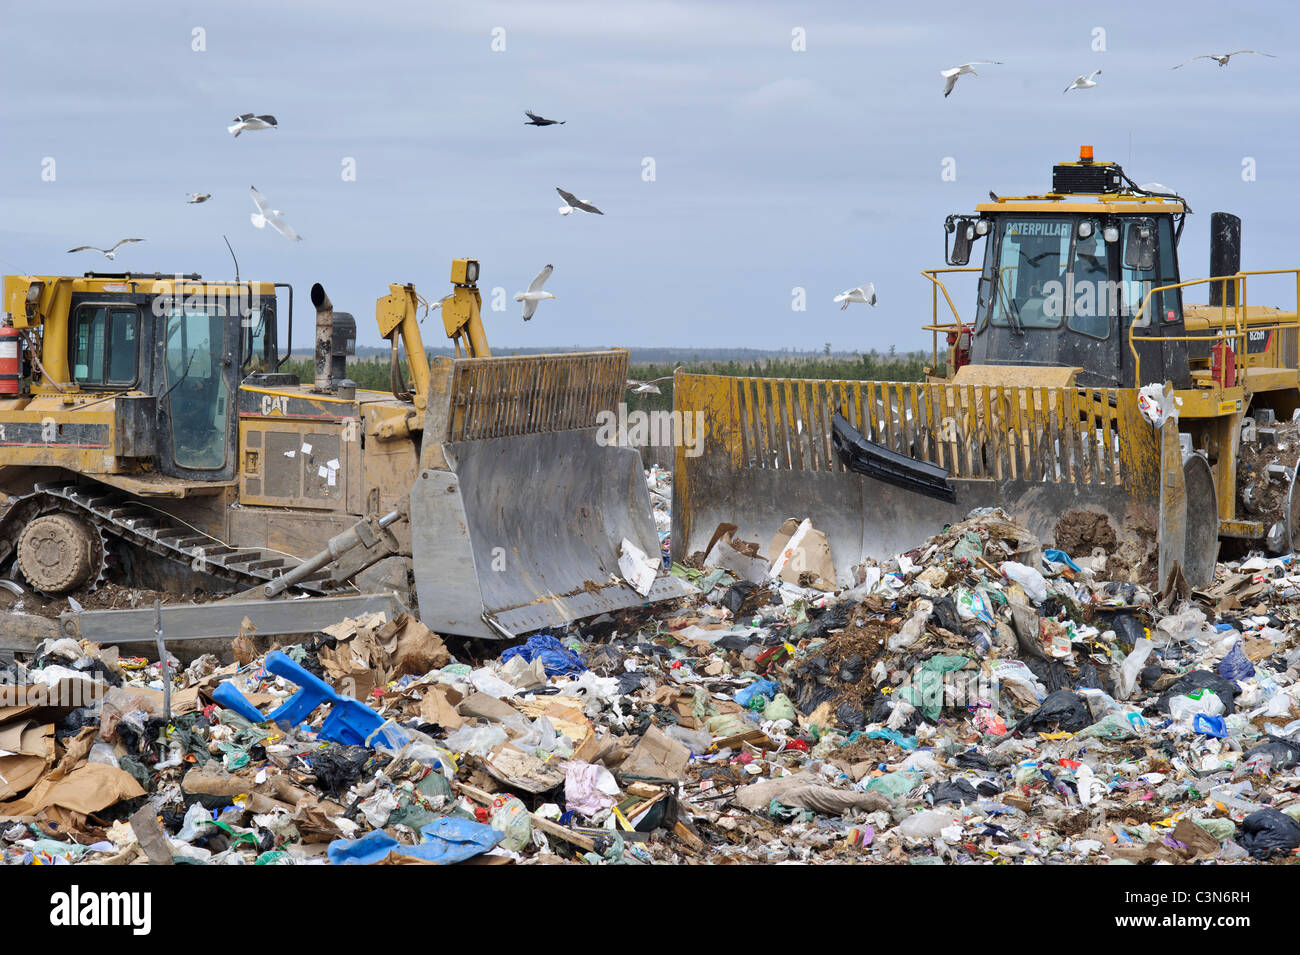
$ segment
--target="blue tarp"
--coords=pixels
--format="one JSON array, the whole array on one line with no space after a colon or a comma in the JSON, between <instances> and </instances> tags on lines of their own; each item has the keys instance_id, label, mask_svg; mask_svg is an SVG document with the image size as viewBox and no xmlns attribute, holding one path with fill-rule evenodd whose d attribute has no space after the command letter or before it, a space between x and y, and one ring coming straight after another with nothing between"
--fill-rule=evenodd
<instances>
[{"instance_id":1,"label":"blue tarp","mask_svg":"<svg viewBox=\"0 0 1300 955\"><path fill-rule=\"evenodd\" d=\"M356 840L336 840L328 846L328 858L333 865L368 865L382 861L391 851L439 864L449 864L463 861L491 849L504 837L504 833L490 826L457 817L442 817L421 828L422 842L413 846L403 845L382 830L373 831Z\"/></svg>"},{"instance_id":2,"label":"blue tarp","mask_svg":"<svg viewBox=\"0 0 1300 955\"><path fill-rule=\"evenodd\" d=\"M588 669L577 654L564 647L555 637L543 632L530 637L524 646L507 649L500 658L502 664L521 654L527 663L531 663L535 658L541 657L547 677L576 674Z\"/></svg>"}]
</instances>

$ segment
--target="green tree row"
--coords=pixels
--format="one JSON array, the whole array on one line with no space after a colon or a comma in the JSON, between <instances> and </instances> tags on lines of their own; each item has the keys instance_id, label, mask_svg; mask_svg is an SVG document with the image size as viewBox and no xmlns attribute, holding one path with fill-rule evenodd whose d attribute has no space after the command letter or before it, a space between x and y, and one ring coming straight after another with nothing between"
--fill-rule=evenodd
<instances>
[{"instance_id":1,"label":"green tree row","mask_svg":"<svg viewBox=\"0 0 1300 955\"><path fill-rule=\"evenodd\" d=\"M828 357L820 355L769 357L749 362L728 361L724 362L696 361L684 362L679 365L648 363L632 364L628 378L638 381L651 381L658 378L669 378L656 384L661 393L638 394L630 390L627 399L629 408L645 410L670 410L672 402L672 376L676 366L697 373L733 376L880 381L920 381L930 363L930 354L921 352L895 354L864 352L851 357ZM388 359L362 358L348 360L347 373L360 389L386 392L390 390L390 363ZM311 382L314 377L314 364L307 359L290 359L279 370L298 376L301 382Z\"/></svg>"}]
</instances>

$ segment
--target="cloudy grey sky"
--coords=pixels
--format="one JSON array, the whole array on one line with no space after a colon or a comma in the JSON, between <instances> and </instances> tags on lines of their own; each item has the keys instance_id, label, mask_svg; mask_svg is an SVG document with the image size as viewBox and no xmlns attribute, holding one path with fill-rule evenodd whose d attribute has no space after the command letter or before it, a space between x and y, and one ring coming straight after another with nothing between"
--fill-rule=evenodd
<instances>
[{"instance_id":1,"label":"cloudy grey sky","mask_svg":"<svg viewBox=\"0 0 1300 955\"><path fill-rule=\"evenodd\" d=\"M1290 3L1017 3L547 2L170 2L130 7L77 1L6 6L7 61L0 79L0 267L6 272L75 273L109 263L64 249L144 235L116 261L121 269L231 275L223 231L236 247L243 276L292 282L301 296L298 346L306 345L306 289L321 280L338 308L356 314L362 343L378 343L372 304L391 282L413 282L430 299L446 293L449 259L463 254L481 259L483 292L502 285L511 298L545 262L555 264L550 300L526 326L513 300L505 312L484 311L490 341L499 345L696 345L860 349L928 346L929 287L918 271L942 263L942 218L987 196L1046 189L1052 164L1091 142L1099 160L1119 160L1137 182L1159 181L1185 194L1195 211L1182 240L1184 278L1206 271L1209 212L1224 209L1244 216L1244 268L1296 266L1298 10ZM305 238L300 244L250 226L249 184L256 185ZM235 114L274 113L282 128L233 138L224 129ZM945 101L938 70L977 58L1005 61L961 80ZM831 297L865 281L875 282L881 304L840 312ZM598 204L607 215L558 216L557 184ZM1279 58L1239 57L1223 70L1205 59L1172 72L1188 56L1247 47ZM1061 95L1074 76L1102 68L1098 88ZM522 125L526 107L568 123L540 130ZM807 289L807 311L791 311L793 288ZM443 343L438 322L425 323L427 343ZM196 189L215 197L200 207L183 202ZM941 181L945 157L956 160L956 181ZM355 159L356 181L341 178L345 158ZM974 291L953 288L968 315ZM42 181L45 158L55 159L55 181ZM797 27L806 35L806 51L791 49ZM1245 158L1254 159L1255 181L1242 179ZM495 29L504 30L505 51L492 50ZM645 158L654 159L654 181L642 178ZM1279 288L1276 303L1290 305L1295 292ZM200 27L207 50L191 49Z\"/></svg>"}]
</instances>

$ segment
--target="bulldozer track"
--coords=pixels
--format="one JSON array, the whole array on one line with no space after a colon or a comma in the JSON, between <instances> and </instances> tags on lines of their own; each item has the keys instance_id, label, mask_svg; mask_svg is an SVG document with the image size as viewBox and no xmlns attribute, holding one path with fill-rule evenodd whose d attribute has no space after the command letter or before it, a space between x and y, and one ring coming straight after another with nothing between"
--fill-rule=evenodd
<instances>
[{"instance_id":1,"label":"bulldozer track","mask_svg":"<svg viewBox=\"0 0 1300 955\"><path fill-rule=\"evenodd\" d=\"M0 520L0 538L8 559L21 528L40 514L65 513L84 519L99 535L101 542L116 538L156 556L247 588L271 581L297 564L294 558L257 548L235 548L197 531L162 513L109 488L84 486L73 482L38 483L31 493L18 497ZM296 589L313 594L327 593L325 570L295 585ZM97 589L106 580L103 560L87 590Z\"/></svg>"}]
</instances>

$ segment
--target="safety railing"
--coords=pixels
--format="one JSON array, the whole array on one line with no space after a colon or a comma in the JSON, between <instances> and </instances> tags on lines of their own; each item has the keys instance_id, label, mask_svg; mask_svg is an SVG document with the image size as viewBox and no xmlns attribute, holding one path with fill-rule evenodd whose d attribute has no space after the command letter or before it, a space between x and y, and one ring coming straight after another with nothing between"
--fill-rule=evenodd
<instances>
[{"instance_id":1,"label":"safety railing","mask_svg":"<svg viewBox=\"0 0 1300 955\"><path fill-rule=\"evenodd\" d=\"M868 439L895 451L946 468L953 477L1122 485L1133 463L1145 457L1133 444L1151 441L1152 429L1137 415L1135 391L1118 389L1037 387L927 383L700 376L698 388L730 390L707 404L733 408L735 433L717 435L723 446L733 450L741 468L845 472L831 441L833 415L840 413ZM722 419L714 423L726 430Z\"/></svg>"},{"instance_id":2,"label":"safety railing","mask_svg":"<svg viewBox=\"0 0 1300 955\"><path fill-rule=\"evenodd\" d=\"M1300 329L1300 269L1240 271L1232 275L1190 280L1156 287L1147 292L1129 327L1128 344L1134 361L1135 381L1141 383L1140 357L1137 346L1137 340L1203 342L1212 345L1220 341L1228 343L1233 354L1234 378L1242 381L1244 369L1252 365L1247 345L1250 333ZM1205 333L1178 335L1137 335L1139 328L1159 328L1158 320L1151 321L1151 302L1158 293L1217 283L1221 291L1220 306L1197 306L1219 309L1218 317L1206 316L1210 327ZM1296 305L1290 320L1274 322L1249 322L1247 316L1247 278L1254 276L1273 276L1290 274L1295 280ZM1270 367L1300 367L1300 331L1293 336L1293 360L1296 364L1289 366L1282 365L1281 347L1272 350ZM1183 303L1184 315L1188 306ZM1234 304L1227 304L1230 297Z\"/></svg>"},{"instance_id":3,"label":"safety railing","mask_svg":"<svg viewBox=\"0 0 1300 955\"><path fill-rule=\"evenodd\" d=\"M932 318L930 324L921 327L932 332L932 369L937 371L939 364L938 338L941 333L946 334L951 331L956 331L960 335L961 330L965 327L944 283L937 277L941 274L965 272L981 272L981 267L953 267L922 270L922 275L932 283ZM954 320L952 323L940 323L938 306L940 292Z\"/></svg>"},{"instance_id":4,"label":"safety railing","mask_svg":"<svg viewBox=\"0 0 1300 955\"><path fill-rule=\"evenodd\" d=\"M446 441L463 441L595 427L600 412L615 410L627 387L629 353L621 348L605 352L483 358L435 359L435 370L446 375L445 362L450 364Z\"/></svg>"}]
</instances>

